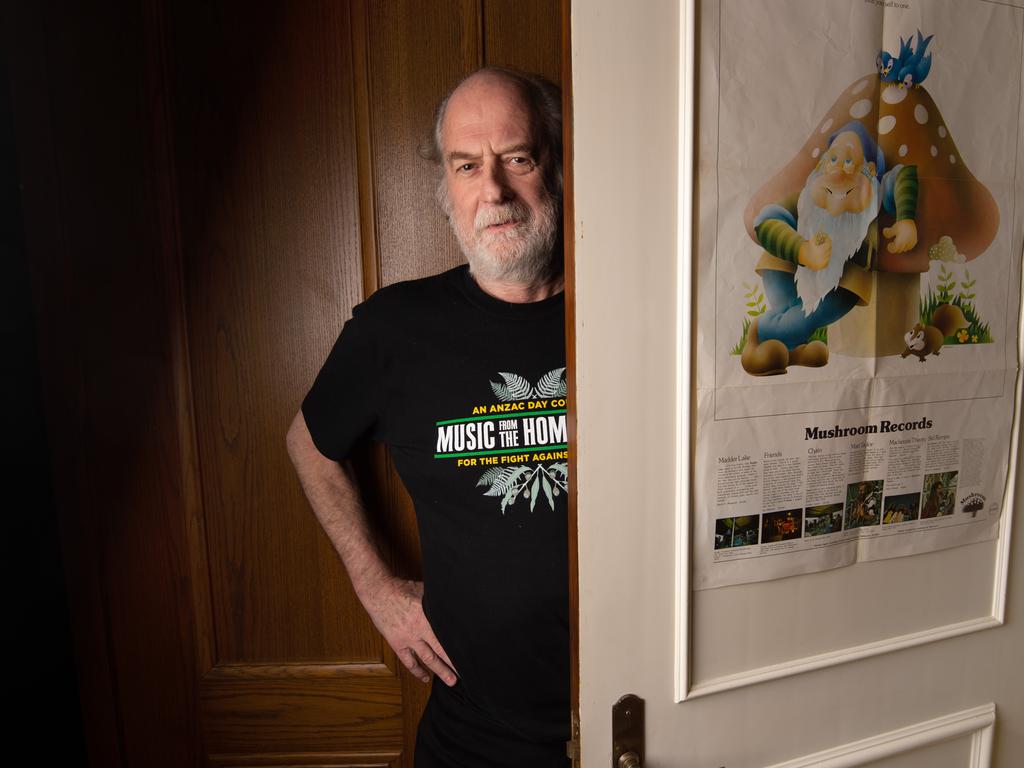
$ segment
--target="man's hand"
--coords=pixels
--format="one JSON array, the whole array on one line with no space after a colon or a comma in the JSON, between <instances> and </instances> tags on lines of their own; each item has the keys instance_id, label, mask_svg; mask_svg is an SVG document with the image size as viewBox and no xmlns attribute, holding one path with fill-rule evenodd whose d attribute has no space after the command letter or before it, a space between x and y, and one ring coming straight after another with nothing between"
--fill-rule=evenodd
<instances>
[{"instance_id":1,"label":"man's hand","mask_svg":"<svg viewBox=\"0 0 1024 768\"><path fill-rule=\"evenodd\" d=\"M387 641L403 664L416 676L424 682L429 682L431 670L450 687L457 681L454 666L434 634L422 610L423 582L403 580L396 577L390 577L370 594L362 596L364 605L374 624Z\"/></svg>"},{"instance_id":2,"label":"man's hand","mask_svg":"<svg viewBox=\"0 0 1024 768\"><path fill-rule=\"evenodd\" d=\"M805 241L800 247L798 254L798 263L814 271L819 271L828 266L831 256L831 238L827 234L820 232L809 240Z\"/></svg>"},{"instance_id":3,"label":"man's hand","mask_svg":"<svg viewBox=\"0 0 1024 768\"><path fill-rule=\"evenodd\" d=\"M903 253L912 249L916 246L918 239L916 224L913 219L904 219L895 222L892 226L883 229L883 236L891 240L886 249L891 253Z\"/></svg>"},{"instance_id":4,"label":"man's hand","mask_svg":"<svg viewBox=\"0 0 1024 768\"><path fill-rule=\"evenodd\" d=\"M430 681L429 668L451 687L457 681L454 667L433 632L422 610L423 585L419 582L402 580L392 575L373 538L356 481L349 465L343 466L320 454L312 440L300 409L288 431L287 448L311 507L342 560L355 591L374 624L409 670L425 682Z\"/></svg>"}]
</instances>

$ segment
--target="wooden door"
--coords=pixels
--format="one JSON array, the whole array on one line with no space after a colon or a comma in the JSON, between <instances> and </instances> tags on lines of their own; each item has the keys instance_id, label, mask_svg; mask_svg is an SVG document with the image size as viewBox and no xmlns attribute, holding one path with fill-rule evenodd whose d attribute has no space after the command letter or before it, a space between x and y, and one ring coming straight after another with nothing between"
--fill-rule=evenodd
<instances>
[{"instance_id":1,"label":"wooden door","mask_svg":"<svg viewBox=\"0 0 1024 768\"><path fill-rule=\"evenodd\" d=\"M410 765L415 728L428 688L406 675L362 611L333 550L306 503L285 451L286 428L353 305L382 285L435 273L462 261L434 200L435 171L417 155L437 101L458 78L484 63L512 65L560 79L560 6L543 0L241 3L150 0L82 10L51 3L22 4L11 12L12 88L42 374L87 740L93 766ZM419 557L413 510L385 454L379 451L360 462L376 519L388 538L394 567L405 576L418 574Z\"/></svg>"},{"instance_id":2,"label":"wooden door","mask_svg":"<svg viewBox=\"0 0 1024 768\"><path fill-rule=\"evenodd\" d=\"M1016 453L990 459L1017 465L1016 495L1007 488L999 540L770 581L698 591L691 590L690 549L711 542L691 542L693 499L708 489L688 487L690 436L689 321L714 309L692 303L687 285L692 271L686 153L698 146L706 158L708 137L687 131L687 38L695 19L684 3L575 3L572 22L574 127L576 379L579 557L579 689L583 767L613 766L611 706L624 694L634 693L646 700L646 765L661 768L853 766L1018 766L1024 761L1024 679L1020 662L1024 639L1024 562L1018 533L1011 544L1010 523L1024 505L1018 412L1015 427ZM1003 20L998 27L1021 43L1024 10L977 3ZM1019 283L1022 228L1019 214L1005 225L1007 258L1017 258L1010 280ZM1024 195L1020 150L1012 174L1016 199ZM1018 335L1019 314L1012 301L1006 329ZM740 14L755 5L744 0L722 0ZM842 16L861 12L860 4L839 4ZM1005 71L1002 75L1020 87L1023 72ZM809 77L813 58L795 64ZM761 3L781 15L783 3ZM716 220L705 211L693 223ZM1024 149L1018 125L1014 140Z\"/></svg>"}]
</instances>

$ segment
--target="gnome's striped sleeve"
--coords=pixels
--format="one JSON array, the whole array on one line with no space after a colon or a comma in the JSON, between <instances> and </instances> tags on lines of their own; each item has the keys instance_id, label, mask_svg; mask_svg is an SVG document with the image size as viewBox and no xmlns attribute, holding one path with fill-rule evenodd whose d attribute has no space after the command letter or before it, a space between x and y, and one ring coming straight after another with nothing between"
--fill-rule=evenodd
<instances>
[{"instance_id":1,"label":"gnome's striped sleeve","mask_svg":"<svg viewBox=\"0 0 1024 768\"><path fill-rule=\"evenodd\" d=\"M806 240L796 232L796 220L792 212L781 205L771 204L763 208L754 221L754 230L760 243L768 253L797 265L800 247Z\"/></svg>"},{"instance_id":2,"label":"gnome's striped sleeve","mask_svg":"<svg viewBox=\"0 0 1024 768\"><path fill-rule=\"evenodd\" d=\"M894 215L897 221L908 219L912 220L916 219L916 209L918 197L918 182L917 167L913 165L908 166L898 165L885 174L882 180L883 205L888 212Z\"/></svg>"}]
</instances>

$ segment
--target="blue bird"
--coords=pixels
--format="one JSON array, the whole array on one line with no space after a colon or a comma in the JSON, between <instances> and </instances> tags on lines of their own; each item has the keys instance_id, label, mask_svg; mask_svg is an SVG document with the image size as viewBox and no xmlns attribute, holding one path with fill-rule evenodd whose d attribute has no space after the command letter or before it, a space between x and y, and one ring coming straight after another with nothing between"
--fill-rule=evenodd
<instances>
[{"instance_id":1,"label":"blue bird","mask_svg":"<svg viewBox=\"0 0 1024 768\"><path fill-rule=\"evenodd\" d=\"M902 60L899 68L898 79L901 88L920 87L930 71L932 57L930 53L925 55L926 48L934 36L929 34L928 38L923 38L918 28L917 33L917 46L906 60Z\"/></svg>"},{"instance_id":2,"label":"blue bird","mask_svg":"<svg viewBox=\"0 0 1024 768\"><path fill-rule=\"evenodd\" d=\"M895 60L887 51L881 50L876 58L876 66L880 75L882 75L883 81L893 68Z\"/></svg>"},{"instance_id":3,"label":"blue bird","mask_svg":"<svg viewBox=\"0 0 1024 768\"><path fill-rule=\"evenodd\" d=\"M910 57L911 51L911 40L904 41L901 35L900 40L900 48L898 53L895 57L885 50L881 50L876 58L876 65L883 83L894 83L898 82L898 76L902 68L901 62L905 61Z\"/></svg>"}]
</instances>

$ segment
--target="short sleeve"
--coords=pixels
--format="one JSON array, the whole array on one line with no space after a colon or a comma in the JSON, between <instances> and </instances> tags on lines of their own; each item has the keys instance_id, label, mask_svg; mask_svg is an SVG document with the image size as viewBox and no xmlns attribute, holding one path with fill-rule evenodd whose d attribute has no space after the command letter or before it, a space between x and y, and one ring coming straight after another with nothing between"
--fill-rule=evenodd
<instances>
[{"instance_id":1,"label":"short sleeve","mask_svg":"<svg viewBox=\"0 0 1024 768\"><path fill-rule=\"evenodd\" d=\"M301 405L301 409L313 442L322 455L335 461L341 461L349 456L355 444L362 438L375 436L380 416L379 345L376 341L372 322L367 316L364 303L355 307L352 318L345 323L333 347Z\"/></svg>"}]
</instances>

